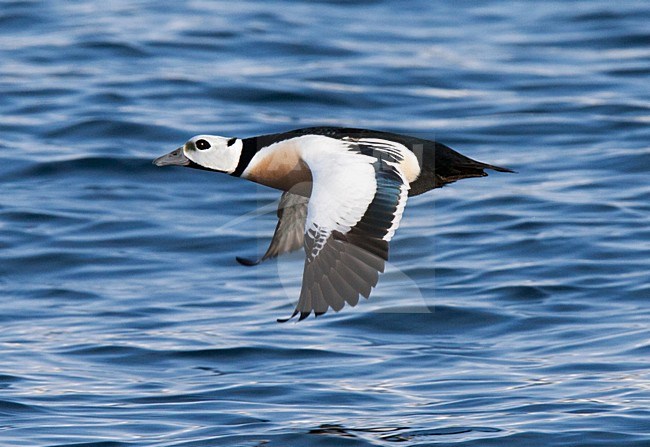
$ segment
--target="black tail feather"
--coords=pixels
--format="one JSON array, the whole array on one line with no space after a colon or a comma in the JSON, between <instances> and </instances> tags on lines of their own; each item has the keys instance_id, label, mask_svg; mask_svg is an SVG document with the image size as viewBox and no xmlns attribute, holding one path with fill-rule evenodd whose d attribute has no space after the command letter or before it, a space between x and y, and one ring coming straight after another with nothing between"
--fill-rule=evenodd
<instances>
[{"instance_id":1,"label":"black tail feather","mask_svg":"<svg viewBox=\"0 0 650 447\"><path fill-rule=\"evenodd\" d=\"M429 145L424 145L420 158L421 166L421 171L418 179L411 184L410 196L418 195L435 188L438 188L461 179L487 176L486 169L507 173L515 173L512 169L480 162L472 159L461 154L441 143L431 141Z\"/></svg>"}]
</instances>

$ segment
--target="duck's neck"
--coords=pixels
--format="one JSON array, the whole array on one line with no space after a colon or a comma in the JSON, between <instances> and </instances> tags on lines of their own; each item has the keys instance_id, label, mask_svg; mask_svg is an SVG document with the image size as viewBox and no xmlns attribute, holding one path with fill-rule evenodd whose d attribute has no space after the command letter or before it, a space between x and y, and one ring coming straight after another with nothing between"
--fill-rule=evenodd
<instances>
[{"instance_id":1,"label":"duck's neck","mask_svg":"<svg viewBox=\"0 0 650 447\"><path fill-rule=\"evenodd\" d=\"M250 162L255 155L261 148L258 142L256 137L242 139L242 149L238 164L235 170L230 175L239 177L244 171L248 166Z\"/></svg>"}]
</instances>

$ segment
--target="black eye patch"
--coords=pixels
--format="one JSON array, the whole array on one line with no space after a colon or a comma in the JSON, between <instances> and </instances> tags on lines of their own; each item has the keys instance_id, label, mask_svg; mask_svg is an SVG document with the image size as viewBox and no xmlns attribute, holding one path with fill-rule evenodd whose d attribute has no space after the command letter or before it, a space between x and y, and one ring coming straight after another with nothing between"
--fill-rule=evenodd
<instances>
[{"instance_id":1,"label":"black eye patch","mask_svg":"<svg viewBox=\"0 0 650 447\"><path fill-rule=\"evenodd\" d=\"M200 150L205 150L210 148L211 146L209 142L204 139L200 139L195 142L195 144L196 148Z\"/></svg>"},{"instance_id":2,"label":"black eye patch","mask_svg":"<svg viewBox=\"0 0 650 447\"><path fill-rule=\"evenodd\" d=\"M237 138L233 137L234 138L230 138L227 142L227 146L229 147L233 145L237 140Z\"/></svg>"}]
</instances>

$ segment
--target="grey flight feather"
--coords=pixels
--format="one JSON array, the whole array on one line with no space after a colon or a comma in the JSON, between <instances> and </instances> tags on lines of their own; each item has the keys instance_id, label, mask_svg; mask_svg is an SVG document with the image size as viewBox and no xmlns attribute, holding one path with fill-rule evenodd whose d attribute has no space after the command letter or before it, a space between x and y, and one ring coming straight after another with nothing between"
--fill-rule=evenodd
<instances>
[{"instance_id":1,"label":"grey flight feather","mask_svg":"<svg viewBox=\"0 0 650 447\"><path fill-rule=\"evenodd\" d=\"M278 221L271 243L266 252L261 258L255 260L239 257L235 258L240 264L248 266L254 266L268 259L277 257L279 255L297 250L303 247L304 239L304 230L307 213L308 198L300 195L284 192L279 201L277 213Z\"/></svg>"}]
</instances>

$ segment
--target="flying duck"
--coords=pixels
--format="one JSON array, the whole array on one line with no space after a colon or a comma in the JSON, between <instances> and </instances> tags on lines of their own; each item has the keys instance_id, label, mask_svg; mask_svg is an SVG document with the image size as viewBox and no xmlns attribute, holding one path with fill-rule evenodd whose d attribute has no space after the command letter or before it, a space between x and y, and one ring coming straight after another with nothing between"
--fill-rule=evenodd
<instances>
[{"instance_id":1,"label":"flying duck","mask_svg":"<svg viewBox=\"0 0 650 447\"><path fill-rule=\"evenodd\" d=\"M292 316L278 321L287 321L296 316L302 321L313 312L318 317L330 308L338 312L347 304L355 307L361 295L368 298L388 257L388 245L399 225L407 199L463 178L487 176L486 169L502 172L514 172L509 169L473 160L438 142L386 132L361 129L330 127L313 127L246 138L199 135L192 138L179 148L154 160L156 166L174 165L219 172L242 178L283 191L277 211L278 222L268 250L259 260L237 258L239 263L250 266L303 247L306 253L300 297Z\"/></svg>"}]
</instances>

